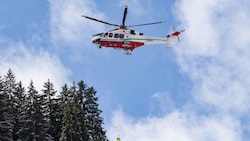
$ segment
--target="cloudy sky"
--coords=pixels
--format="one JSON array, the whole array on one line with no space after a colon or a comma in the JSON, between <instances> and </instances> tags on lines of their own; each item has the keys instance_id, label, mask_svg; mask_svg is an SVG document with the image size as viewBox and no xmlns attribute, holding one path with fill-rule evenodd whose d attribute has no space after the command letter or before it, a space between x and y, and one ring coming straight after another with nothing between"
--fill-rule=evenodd
<instances>
[{"instance_id":1,"label":"cloudy sky","mask_svg":"<svg viewBox=\"0 0 250 141\"><path fill-rule=\"evenodd\" d=\"M25 0L27 1L0 0L0 75L4 75L10 67L13 70L17 79L22 81L27 86L32 79L37 89L41 90L44 82L50 79L58 90L65 83L70 83L74 81L84 80L89 86L94 86L100 101L100 107L103 111L103 115L108 138L112 141L119 136L122 141L171 141L175 140L182 141L248 141L250 136L250 60L250 8L250 1L246 0L169 0L117 0L102 1L94 0L55 0L41 1ZM163 45L144 46L133 51L132 56L126 56L123 51L103 48L99 49L90 41L93 34L112 29L108 26L81 18L82 14L119 24L121 23L123 12L125 4L129 6L126 24L129 25L159 21L167 21L166 24L138 27L134 29L148 35L163 37L172 32L173 24L178 29L187 29L182 35L180 43L174 43L170 49Z\"/></svg>"}]
</instances>

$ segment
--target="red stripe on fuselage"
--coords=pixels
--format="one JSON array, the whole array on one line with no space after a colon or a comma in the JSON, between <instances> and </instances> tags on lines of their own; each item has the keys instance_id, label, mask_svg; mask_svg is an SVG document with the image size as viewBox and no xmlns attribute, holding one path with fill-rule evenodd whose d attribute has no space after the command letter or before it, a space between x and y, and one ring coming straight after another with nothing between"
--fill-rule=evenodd
<instances>
[{"instance_id":1,"label":"red stripe on fuselage","mask_svg":"<svg viewBox=\"0 0 250 141\"><path fill-rule=\"evenodd\" d=\"M100 41L100 46L115 48L120 49L131 50L131 51L138 47L142 46L143 45L145 44L142 42L126 41L128 42L124 41L126 42L122 41Z\"/></svg>"}]
</instances>

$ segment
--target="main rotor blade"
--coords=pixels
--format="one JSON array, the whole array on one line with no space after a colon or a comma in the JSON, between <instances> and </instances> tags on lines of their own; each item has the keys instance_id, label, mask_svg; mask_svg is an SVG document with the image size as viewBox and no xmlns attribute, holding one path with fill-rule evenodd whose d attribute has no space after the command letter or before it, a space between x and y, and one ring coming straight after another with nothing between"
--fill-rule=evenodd
<instances>
[{"instance_id":1,"label":"main rotor blade","mask_svg":"<svg viewBox=\"0 0 250 141\"><path fill-rule=\"evenodd\" d=\"M160 22L146 23L144 24L132 25L126 27L130 27L143 26L156 24L161 24L167 22L165 21L160 21Z\"/></svg>"},{"instance_id":2,"label":"main rotor blade","mask_svg":"<svg viewBox=\"0 0 250 141\"><path fill-rule=\"evenodd\" d=\"M82 17L84 17L88 19L102 23L113 26L118 26L119 28L119 25L107 22L100 20L90 17L82 15Z\"/></svg>"},{"instance_id":3,"label":"main rotor blade","mask_svg":"<svg viewBox=\"0 0 250 141\"><path fill-rule=\"evenodd\" d=\"M125 23L126 19L128 6L126 4L124 11L123 19L122 22L122 26L126 27L125 26Z\"/></svg>"}]
</instances>

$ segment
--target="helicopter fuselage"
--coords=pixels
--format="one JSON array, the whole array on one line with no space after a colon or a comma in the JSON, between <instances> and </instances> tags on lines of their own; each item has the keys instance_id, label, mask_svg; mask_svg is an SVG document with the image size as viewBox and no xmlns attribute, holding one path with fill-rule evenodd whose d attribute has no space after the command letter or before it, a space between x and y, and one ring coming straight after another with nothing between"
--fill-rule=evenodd
<instances>
[{"instance_id":1,"label":"helicopter fuselage","mask_svg":"<svg viewBox=\"0 0 250 141\"><path fill-rule=\"evenodd\" d=\"M139 32L130 29L116 28L118 29L111 30L107 32L101 33L94 35L93 34L92 42L100 47L109 47L119 49L129 50L132 51L136 48L144 45L153 44L170 44L170 40L173 38L171 36L164 38L149 36L145 36L143 33Z\"/></svg>"}]
</instances>

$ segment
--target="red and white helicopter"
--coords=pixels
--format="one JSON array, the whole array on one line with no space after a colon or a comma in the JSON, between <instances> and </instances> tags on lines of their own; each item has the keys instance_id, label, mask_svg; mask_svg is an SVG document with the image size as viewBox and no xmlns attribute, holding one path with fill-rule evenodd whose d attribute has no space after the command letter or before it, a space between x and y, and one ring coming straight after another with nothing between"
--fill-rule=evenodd
<instances>
[{"instance_id":1,"label":"red and white helicopter","mask_svg":"<svg viewBox=\"0 0 250 141\"><path fill-rule=\"evenodd\" d=\"M142 26L156 24L165 23L163 22L157 22L141 24L136 25L126 26L125 24L127 13L128 6L125 6L124 13L121 25L115 24L100 20L90 17L83 15L82 16L82 17L99 22L109 25L118 27L118 28L105 32L93 35L92 41L93 43L98 45L100 47L98 48L104 47L108 47L117 49L121 49L125 50L125 54L127 55L131 55L131 53L135 48L140 47L144 45L155 44L166 44L168 48L176 37L177 38L179 42L179 35L185 30L177 31L176 30L171 34L167 35L166 38L155 37L151 36L146 36L142 33L128 28L138 26Z\"/></svg>"}]
</instances>

